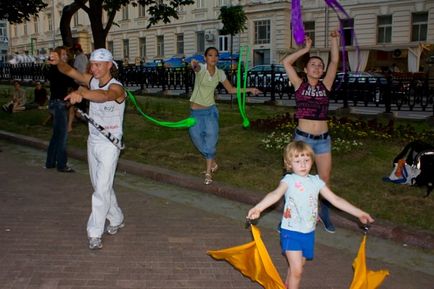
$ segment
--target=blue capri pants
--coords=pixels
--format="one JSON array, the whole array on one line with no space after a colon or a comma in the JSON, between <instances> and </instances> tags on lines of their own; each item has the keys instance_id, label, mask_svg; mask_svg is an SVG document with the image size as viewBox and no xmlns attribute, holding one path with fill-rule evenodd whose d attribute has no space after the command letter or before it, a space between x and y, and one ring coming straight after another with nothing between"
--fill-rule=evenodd
<instances>
[{"instance_id":1,"label":"blue capri pants","mask_svg":"<svg viewBox=\"0 0 434 289\"><path fill-rule=\"evenodd\" d=\"M218 141L219 125L219 113L216 104L204 109L191 109L191 117L194 117L196 120L196 124L189 128L190 137L194 145L203 156L207 159L214 159L216 155L216 146Z\"/></svg>"}]
</instances>

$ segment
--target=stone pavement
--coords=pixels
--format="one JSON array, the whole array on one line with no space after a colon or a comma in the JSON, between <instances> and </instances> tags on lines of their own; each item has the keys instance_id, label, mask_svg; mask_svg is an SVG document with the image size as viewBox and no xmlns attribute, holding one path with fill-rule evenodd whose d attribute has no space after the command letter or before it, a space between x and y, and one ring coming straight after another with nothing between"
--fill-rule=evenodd
<instances>
[{"instance_id":1,"label":"stone pavement","mask_svg":"<svg viewBox=\"0 0 434 289\"><path fill-rule=\"evenodd\" d=\"M159 288L163 289L180 288L196 289L262 288L244 277L225 262L213 260L206 254L207 250L225 248L251 241L250 232L244 228L244 218L249 205L220 198L210 194L160 183L119 170L115 181L118 199L126 218L126 226L116 236L104 236L104 248L99 251L91 251L87 248L86 223L90 207L91 189L86 163L71 158L72 166L78 171L71 175L43 168L45 152L38 148L19 146L15 143L0 141L0 174L2 182L0 189L0 289L66 289ZM434 252L407 247L369 235L367 251L369 268L373 270L388 268L391 273L381 288L400 289L434 288ZM337 234L327 234L318 229L315 260L307 263L302 284L303 289L339 289L348 288L353 274L351 266L361 240L361 234L339 228ZM275 230L280 216L277 212L270 212L258 225L262 232L263 239L281 276L285 276L287 266L279 251L278 235Z\"/></svg>"}]
</instances>

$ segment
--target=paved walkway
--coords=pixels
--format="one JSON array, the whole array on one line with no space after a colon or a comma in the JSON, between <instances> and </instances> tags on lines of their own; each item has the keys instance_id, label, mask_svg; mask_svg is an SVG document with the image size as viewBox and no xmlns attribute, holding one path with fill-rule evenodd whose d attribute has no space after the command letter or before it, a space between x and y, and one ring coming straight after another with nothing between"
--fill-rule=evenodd
<instances>
[{"instance_id":1,"label":"paved walkway","mask_svg":"<svg viewBox=\"0 0 434 289\"><path fill-rule=\"evenodd\" d=\"M120 171L116 179L116 188L119 202L126 216L126 227L115 236L104 236L104 248L98 252L88 250L85 228L90 206L91 189L86 163L76 160L70 160L77 173L65 174L52 170L43 169L45 154L42 150L19 146L8 142L0 141L0 174L2 182L0 189L0 289L64 289L159 288L163 289L180 288L196 289L209 288L221 289L232 288L262 288L257 284L251 282L225 262L213 260L206 254L206 250L224 248L251 241L250 232L244 228L244 217L249 206L192 190L155 182ZM434 254L369 236L367 250L369 267L373 270L387 268L392 272L381 288L400 289L410 289L431 288L434 283ZM307 289L348 288L352 275L351 265L361 239L361 234L341 229L334 235L318 230L315 260L307 263L302 288ZM259 224L265 243L281 275L285 277L286 263L279 253L278 236L274 229L280 216L272 211Z\"/></svg>"}]
</instances>

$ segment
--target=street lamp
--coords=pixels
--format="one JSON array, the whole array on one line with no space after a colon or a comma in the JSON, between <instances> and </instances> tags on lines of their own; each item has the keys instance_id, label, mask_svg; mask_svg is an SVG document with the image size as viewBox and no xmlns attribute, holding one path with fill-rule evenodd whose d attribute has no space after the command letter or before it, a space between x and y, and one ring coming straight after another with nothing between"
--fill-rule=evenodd
<instances>
[{"instance_id":1,"label":"street lamp","mask_svg":"<svg viewBox=\"0 0 434 289\"><path fill-rule=\"evenodd\" d=\"M37 38L33 37L31 38L30 49L31 55L35 55L35 50Z\"/></svg>"}]
</instances>

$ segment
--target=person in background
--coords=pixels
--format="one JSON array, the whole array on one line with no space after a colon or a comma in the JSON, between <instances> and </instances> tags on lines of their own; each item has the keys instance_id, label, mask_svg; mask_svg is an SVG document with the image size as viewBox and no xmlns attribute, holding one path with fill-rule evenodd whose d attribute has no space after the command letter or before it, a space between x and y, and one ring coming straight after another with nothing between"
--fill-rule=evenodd
<instances>
[{"instance_id":1,"label":"person in background","mask_svg":"<svg viewBox=\"0 0 434 289\"><path fill-rule=\"evenodd\" d=\"M71 89L76 85L73 79L61 73L58 69L56 65L50 65L46 76L50 83L50 92L49 111L52 116L52 124L53 130L51 139L48 147L45 168L49 169L56 168L60 172L70 173L75 171L67 165L67 138L68 134L67 129L68 107L70 105L64 99ZM63 61L68 62L68 57L67 48L59 45L54 51L61 57Z\"/></svg>"},{"instance_id":2,"label":"person in background","mask_svg":"<svg viewBox=\"0 0 434 289\"><path fill-rule=\"evenodd\" d=\"M358 218L361 223L366 224L374 222L374 219L367 213L354 206L344 199L333 193L321 179L318 175L311 175L310 173L315 157L314 153L311 147L302 141L294 141L286 146L283 156L285 169L289 172L282 179L277 188L269 193L256 205L248 211L247 218L250 220L259 218L262 212L277 202L284 196L284 209L280 225L280 240L282 253L286 256L289 266L285 284L287 289L299 289L305 261L314 259L314 252L315 230L318 212L318 199L319 195L331 202L334 206Z\"/></svg>"},{"instance_id":3,"label":"person in background","mask_svg":"<svg viewBox=\"0 0 434 289\"><path fill-rule=\"evenodd\" d=\"M41 108L45 106L47 102L48 98L48 94L46 89L45 89L41 83L42 82L37 81L36 84L34 91L34 103L37 104L38 108Z\"/></svg>"},{"instance_id":4,"label":"person in background","mask_svg":"<svg viewBox=\"0 0 434 289\"><path fill-rule=\"evenodd\" d=\"M88 72L89 66L89 61L87 56L85 55L81 46L78 42L77 44L74 45L72 50L75 56L74 58L73 65L74 68L81 73L85 73ZM80 118L79 114L76 111L76 106L84 112L87 112L89 102L86 100L81 101L83 102L78 103L74 106L70 106L69 108L68 121L68 132L71 132L73 128L73 123L76 118Z\"/></svg>"},{"instance_id":5,"label":"person in background","mask_svg":"<svg viewBox=\"0 0 434 289\"><path fill-rule=\"evenodd\" d=\"M339 31L333 31L330 35L331 55L329 64L325 73L325 65L322 59L316 56L310 56L304 69L306 75L306 79L302 79L297 73L293 65L297 59L310 52L312 45L312 40L307 35L305 38L305 46L284 58L283 63L289 79L294 87L295 91L296 110L295 117L298 121L297 127L294 133L294 140L301 140L308 143L313 149L315 153L315 160L317 172L322 180L330 187L330 178L332 165L331 144L331 138L328 131L328 121L329 95L332 88L337 71L339 59ZM322 200L319 217L323 224L326 231L330 233L335 233L335 228L330 219L329 212L329 204L326 200Z\"/></svg>"},{"instance_id":6,"label":"person in background","mask_svg":"<svg viewBox=\"0 0 434 289\"><path fill-rule=\"evenodd\" d=\"M48 99L48 97L47 90L42 86L41 82L37 81L35 84L34 93L34 99L31 103L26 103L26 110L33 109L41 109L45 106Z\"/></svg>"},{"instance_id":7,"label":"person in background","mask_svg":"<svg viewBox=\"0 0 434 289\"><path fill-rule=\"evenodd\" d=\"M219 53L215 47L208 47L205 52L205 64L201 64L194 60L190 63L195 73L195 79L194 88L190 99L191 109L191 116L197 120L196 124L189 129L189 134L194 145L206 160L206 167L204 184L208 185L212 183L212 173L217 172L218 166L215 160L216 152L216 146L218 141L219 123L219 113L215 103L215 90L220 82L229 93L236 93L236 89L228 80L223 70L217 68ZM247 88L246 91L255 95L262 92L256 88Z\"/></svg>"},{"instance_id":8,"label":"person in background","mask_svg":"<svg viewBox=\"0 0 434 289\"><path fill-rule=\"evenodd\" d=\"M89 62L88 58L84 53L80 44L78 44L78 43L74 45L73 51L75 55L74 61L73 65L75 69L76 69L81 73L86 73L88 70L88 66Z\"/></svg>"},{"instance_id":9,"label":"person in background","mask_svg":"<svg viewBox=\"0 0 434 289\"><path fill-rule=\"evenodd\" d=\"M12 112L16 112L25 110L26 100L26 95L25 91L21 86L20 82L15 80L14 84L14 88L12 98L12 100L5 104L2 107L4 111L12 113Z\"/></svg>"}]
</instances>

